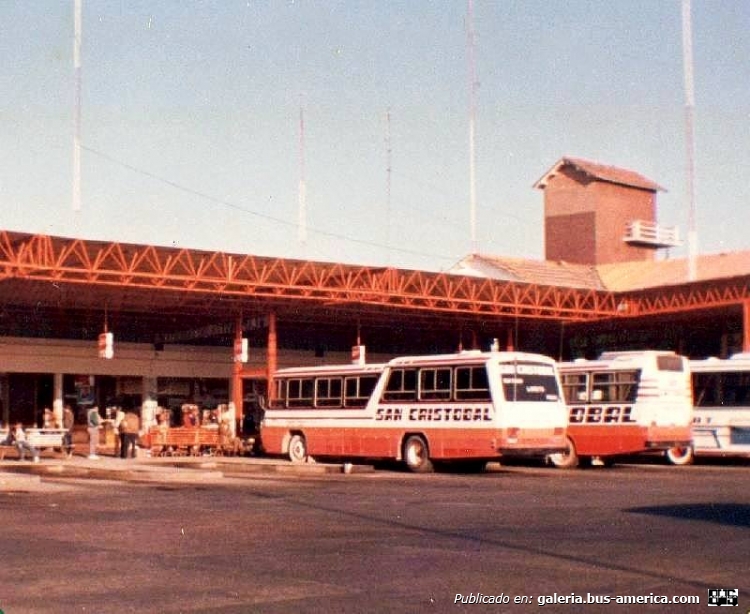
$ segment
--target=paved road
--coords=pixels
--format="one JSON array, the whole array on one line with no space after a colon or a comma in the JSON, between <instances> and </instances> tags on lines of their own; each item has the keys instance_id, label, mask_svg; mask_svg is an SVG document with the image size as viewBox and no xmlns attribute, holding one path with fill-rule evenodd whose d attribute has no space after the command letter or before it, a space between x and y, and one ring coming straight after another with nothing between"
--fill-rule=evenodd
<instances>
[{"instance_id":1,"label":"paved road","mask_svg":"<svg viewBox=\"0 0 750 614\"><path fill-rule=\"evenodd\" d=\"M264 612L450 612L466 610L496 612L711 612L706 600L709 588L740 588L740 612L750 610L750 466L712 465L681 468L631 465L567 472L537 467L512 467L477 475L446 474L414 475L390 471L345 475L252 474L247 477L158 483L131 483L101 480L66 481L51 489L30 492L0 492L0 557L0 608L5 614L94 612L225 613ZM699 596L701 605L539 605L539 598L554 596ZM456 595L483 595L485 601L502 594L510 598L510 604L455 604ZM529 597L529 604L513 604L514 597Z\"/></svg>"}]
</instances>

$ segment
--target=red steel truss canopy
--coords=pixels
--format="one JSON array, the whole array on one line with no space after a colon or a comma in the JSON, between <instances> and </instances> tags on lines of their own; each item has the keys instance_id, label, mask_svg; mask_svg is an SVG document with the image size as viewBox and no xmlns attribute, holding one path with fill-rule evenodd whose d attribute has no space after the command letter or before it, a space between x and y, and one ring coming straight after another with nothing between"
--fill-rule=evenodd
<instances>
[{"instance_id":1,"label":"red steel truss canopy","mask_svg":"<svg viewBox=\"0 0 750 614\"><path fill-rule=\"evenodd\" d=\"M747 315L750 298L750 276L617 293L609 291L523 283L452 274L305 261L218 252L85 240L0 230L0 303L5 310L43 310L48 314L65 311L66 320L72 309L84 314L104 311L132 313L143 321L153 318L181 320L180 326L246 314L276 312L281 317L307 321L361 317L386 323L397 317L415 316L437 321L526 320L581 323L652 316L723 307L741 306Z\"/></svg>"},{"instance_id":2,"label":"red steel truss canopy","mask_svg":"<svg viewBox=\"0 0 750 614\"><path fill-rule=\"evenodd\" d=\"M299 302L330 306L358 305L367 308L387 308L456 314L585 320L616 315L616 300L611 293L498 281L448 274L295 260L120 243L94 241L0 231L0 279L3 283L5 300L25 296L46 302L43 296L30 297L20 288L32 282L48 282L46 295L65 285L84 286L76 294L93 292L98 298L107 293L114 302L121 295L121 307L158 303L160 295L177 294L180 303L196 308L213 308L218 298L231 299L234 308L260 299L270 303ZM14 295L7 294L8 282L13 282ZM144 300L144 292L154 298Z\"/></svg>"}]
</instances>

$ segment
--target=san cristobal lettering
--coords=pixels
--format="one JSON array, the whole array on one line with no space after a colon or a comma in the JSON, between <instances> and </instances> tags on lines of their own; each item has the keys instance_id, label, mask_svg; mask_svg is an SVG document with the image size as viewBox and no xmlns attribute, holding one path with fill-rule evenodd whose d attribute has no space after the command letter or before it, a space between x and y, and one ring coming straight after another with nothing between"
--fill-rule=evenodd
<instances>
[{"instance_id":1,"label":"san cristobal lettering","mask_svg":"<svg viewBox=\"0 0 750 614\"><path fill-rule=\"evenodd\" d=\"M456 407L434 406L404 408L396 407L379 407L376 412L376 421L397 421L405 419L409 421L452 422L492 421L491 409L489 406L477 407Z\"/></svg>"}]
</instances>

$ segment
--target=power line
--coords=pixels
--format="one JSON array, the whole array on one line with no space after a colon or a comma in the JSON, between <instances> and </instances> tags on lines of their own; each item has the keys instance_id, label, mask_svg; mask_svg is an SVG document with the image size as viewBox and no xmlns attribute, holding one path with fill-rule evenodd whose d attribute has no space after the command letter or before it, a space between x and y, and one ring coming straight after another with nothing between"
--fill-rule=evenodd
<instances>
[{"instance_id":1,"label":"power line","mask_svg":"<svg viewBox=\"0 0 750 614\"><path fill-rule=\"evenodd\" d=\"M448 192L431 182L415 178L409 175L400 172L396 170L392 170L392 174L408 181L417 187L426 191L428 190L440 195L446 199L450 198ZM502 217L514 220L528 225L535 226L533 222L526 218L506 212L501 208L493 213L498 217ZM459 218L457 216L453 218L455 224L459 224ZM396 202L403 202L401 198Z\"/></svg>"},{"instance_id":2,"label":"power line","mask_svg":"<svg viewBox=\"0 0 750 614\"><path fill-rule=\"evenodd\" d=\"M108 154L82 144L81 148L90 153L133 172L169 186L179 191L237 211L288 227L298 228L298 223L274 216L258 212L228 201L194 189L155 174L151 172L120 160ZM391 249L396 252L418 256L453 261L456 257L396 247L395 248L373 241L355 238L339 233L308 227L309 232L326 237L386 250Z\"/></svg>"}]
</instances>

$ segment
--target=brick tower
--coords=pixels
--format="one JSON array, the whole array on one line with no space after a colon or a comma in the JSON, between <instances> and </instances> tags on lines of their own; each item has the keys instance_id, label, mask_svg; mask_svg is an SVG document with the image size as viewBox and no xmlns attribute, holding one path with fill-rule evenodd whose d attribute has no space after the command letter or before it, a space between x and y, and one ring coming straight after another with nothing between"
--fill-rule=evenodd
<instances>
[{"instance_id":1,"label":"brick tower","mask_svg":"<svg viewBox=\"0 0 750 614\"><path fill-rule=\"evenodd\" d=\"M563 157L533 187L544 190L545 220L545 260L594 265L655 259L655 249L680 245L676 229L660 228L656 222L656 192L664 190L658 184L632 171L575 158Z\"/></svg>"}]
</instances>

